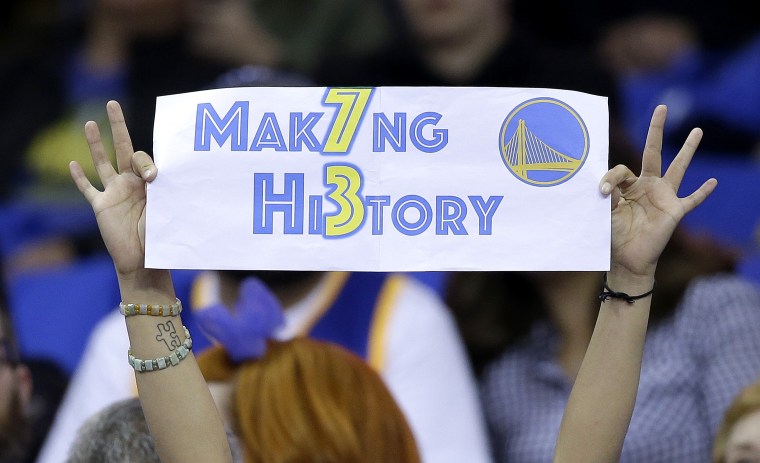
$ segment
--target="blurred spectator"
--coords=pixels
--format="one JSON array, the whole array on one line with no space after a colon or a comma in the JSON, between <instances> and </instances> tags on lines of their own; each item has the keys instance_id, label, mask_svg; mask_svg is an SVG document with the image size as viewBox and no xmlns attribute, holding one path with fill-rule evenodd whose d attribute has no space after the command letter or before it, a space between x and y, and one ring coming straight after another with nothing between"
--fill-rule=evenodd
<instances>
[{"instance_id":1,"label":"blurred spectator","mask_svg":"<svg viewBox=\"0 0 760 463\"><path fill-rule=\"evenodd\" d=\"M154 446L154 441L149 429L138 398L137 397L118 401L90 417L77 432L77 438L70 449L66 463L92 463L96 462L121 463L161 463ZM227 432L234 463L243 463L242 454L237 439L231 431Z\"/></svg>"},{"instance_id":2,"label":"blurred spectator","mask_svg":"<svg viewBox=\"0 0 760 463\"><path fill-rule=\"evenodd\" d=\"M604 37L601 50L616 75L620 90L624 123L633 138L640 139L645 135L648 122L641 118L640 112L663 102L669 106L669 119L665 134L665 144L673 148L693 126L700 126L706 134L701 147L708 154L747 158L760 155L760 85L760 33L734 48L717 50L707 48L700 44L694 30L680 18L658 16L636 17L616 28Z\"/></svg>"},{"instance_id":3,"label":"blurred spectator","mask_svg":"<svg viewBox=\"0 0 760 463\"><path fill-rule=\"evenodd\" d=\"M18 359L14 359L10 340L5 326L0 326L4 351L3 356L0 360L0 382L2 386L2 394L0 398L0 461L17 462L27 461L26 457L29 453L30 428L27 417L27 409L31 396L31 375L25 365L18 364ZM2 325L8 325L8 318L4 313L1 321Z\"/></svg>"},{"instance_id":4,"label":"blurred spectator","mask_svg":"<svg viewBox=\"0 0 760 463\"><path fill-rule=\"evenodd\" d=\"M711 442L721 418L733 395L760 375L760 292L757 287L733 274L734 256L714 244L693 238L680 229L673 237L657 265L656 284L643 360L638 398L620 461L671 462L675 461L708 462ZM525 273L463 273L452 276L447 300L465 329L465 340L481 371L483 400L497 461L551 461L566 401L590 339L596 315L595 308L602 275L592 272L531 272Z\"/></svg>"},{"instance_id":5,"label":"blurred spectator","mask_svg":"<svg viewBox=\"0 0 760 463\"><path fill-rule=\"evenodd\" d=\"M344 53L338 58L325 63L317 75L319 82L328 85L437 85L543 87L577 90L612 97L615 89L611 74L607 74L591 53L572 53L565 49L553 48L520 28L520 24L513 20L510 4L500 0L392 0L392 6L398 32L394 42L377 52L363 55L351 55Z\"/></svg>"},{"instance_id":6,"label":"blurred spectator","mask_svg":"<svg viewBox=\"0 0 760 463\"><path fill-rule=\"evenodd\" d=\"M756 86L760 70L757 40L760 21L748 2L732 0L720 5L682 0L655 0L608 2L593 0L570 3L553 0L512 0L514 16L521 26L553 44L598 53L601 63L614 74L620 97L621 119L632 138L643 141L649 121L645 116L656 104L665 103L669 108L669 118L666 130L666 153L679 145L693 125L702 127L707 135L701 146L703 152L746 157L754 151L758 151L760 116L755 108L759 106Z\"/></svg>"},{"instance_id":7,"label":"blurred spectator","mask_svg":"<svg viewBox=\"0 0 760 463\"><path fill-rule=\"evenodd\" d=\"M526 30L513 18L511 3L498 0L388 0L397 33L389 45L373 53L353 55L344 53L324 62L315 75L318 84L332 86L351 85L378 86L480 86L554 88L580 91L608 97L611 116L611 150L631 150L632 146L619 117L617 88L614 77L598 60L596 53L552 46Z\"/></svg>"},{"instance_id":8,"label":"blurred spectator","mask_svg":"<svg viewBox=\"0 0 760 463\"><path fill-rule=\"evenodd\" d=\"M420 461L420 454L408 422L387 386L376 371L357 355L335 344L302 337L284 341L267 340L267 321L282 321L280 307L273 310L264 307L266 298L260 297L237 304L233 315L228 307L215 306L201 311L205 327L216 326L219 344L198 356L198 365L215 396L217 406L230 427L236 431L248 455L255 461L346 461L411 463Z\"/></svg>"},{"instance_id":9,"label":"blurred spectator","mask_svg":"<svg viewBox=\"0 0 760 463\"><path fill-rule=\"evenodd\" d=\"M9 463L30 462L35 461L38 452L49 430L68 383L68 378L61 368L52 361L44 358L22 358L19 352L18 341L15 335L11 314L7 305L6 286L0 269L0 462Z\"/></svg>"},{"instance_id":10,"label":"blurred spectator","mask_svg":"<svg viewBox=\"0 0 760 463\"><path fill-rule=\"evenodd\" d=\"M50 430L59 406L62 400L69 383L69 376L56 362L51 359L39 357L23 357L22 361L28 368L31 374L33 384L31 401L29 407L29 418L31 426L30 457L35 461Z\"/></svg>"},{"instance_id":11,"label":"blurred spectator","mask_svg":"<svg viewBox=\"0 0 760 463\"><path fill-rule=\"evenodd\" d=\"M742 390L734 399L725 414L714 443L712 457L712 463L736 463L760 461L760 381L756 381Z\"/></svg>"},{"instance_id":12,"label":"blurred spectator","mask_svg":"<svg viewBox=\"0 0 760 463\"><path fill-rule=\"evenodd\" d=\"M575 47L591 49L595 48L605 33L635 17L648 16L677 17L689 24L700 38L703 45L711 49L727 49L734 48L754 35L760 25L760 18L754 12L752 3L741 0L729 0L718 5L710 2L696 2L688 0L624 0L613 2L598 0L582 0L574 2L567 2L560 0L507 0L512 3L515 16L524 27L554 43Z\"/></svg>"},{"instance_id":13,"label":"blurred spectator","mask_svg":"<svg viewBox=\"0 0 760 463\"><path fill-rule=\"evenodd\" d=\"M379 273L313 272L254 272L271 287L284 305L286 324L274 334L275 339L286 340L306 333L311 337L336 343L366 359L381 375L404 413L411 427L424 461L432 462L489 461L487 439L474 381L452 317L437 295L424 285L410 278ZM134 372L123 360L123 353L129 345L122 315L115 311L100 322L95 328L38 462L56 462L74 438L74 431L87 416L112 402L135 395ZM233 308L241 279L247 272L203 272L193 281L192 300L185 301L188 308L202 307L221 299ZM192 331L195 352L200 353L210 344L196 328L192 310L182 314L184 322ZM419 336L421 327L436 335Z\"/></svg>"},{"instance_id":14,"label":"blurred spectator","mask_svg":"<svg viewBox=\"0 0 760 463\"><path fill-rule=\"evenodd\" d=\"M66 160L73 156L86 156L87 148L81 137L81 126L88 120L102 120L102 107L108 99L123 99L139 115L132 125L133 139L139 146L150 146L152 138L152 117L144 117L154 111L155 97L162 94L194 90L213 79L226 68L195 57L184 48L185 21L182 11L187 0L157 0L145 1L97 0L88 3L75 19L60 23L54 37L36 53L21 57L8 71L7 86L3 87L2 121L23 120L27 124L8 134L17 153L22 151L27 169L27 184L32 194L61 200L60 193L71 193L71 198L76 198L68 176ZM40 118L32 117L33 110L42 113Z\"/></svg>"},{"instance_id":15,"label":"blurred spectator","mask_svg":"<svg viewBox=\"0 0 760 463\"><path fill-rule=\"evenodd\" d=\"M654 16L639 16L620 23L611 28L601 39L600 48L607 65L618 74L639 74L664 70L683 55L693 52L699 45L697 33L691 24L679 17L658 15Z\"/></svg>"},{"instance_id":16,"label":"blurred spectator","mask_svg":"<svg viewBox=\"0 0 760 463\"><path fill-rule=\"evenodd\" d=\"M105 251L88 207L71 183L68 171L68 160L78 158L83 166L88 166L86 140L81 136L83 124L88 120L103 121L103 105L110 99L120 99L128 107L134 145L149 149L152 143L152 130L155 99L158 95L196 90L216 78L226 67L210 60L202 60L188 50L185 42L186 18L182 13L187 0L96 0L89 2L55 3L52 15L57 21L39 45L9 59L0 78L0 98L4 99L0 112L0 149L10 160L8 169L3 169L9 188L0 205L0 217L7 220L0 242L7 257L10 272L21 272L45 266L64 264L83 256ZM109 130L103 130L103 137L110 137Z\"/></svg>"},{"instance_id":17,"label":"blurred spectator","mask_svg":"<svg viewBox=\"0 0 760 463\"><path fill-rule=\"evenodd\" d=\"M382 2L378 0L316 0L302 1L264 0L191 0L189 7L191 22L189 38L195 52L210 59L218 60L234 67L249 65L274 67L310 75L321 62L336 53L365 53L384 45L390 37L390 27Z\"/></svg>"},{"instance_id":18,"label":"blurred spectator","mask_svg":"<svg viewBox=\"0 0 760 463\"><path fill-rule=\"evenodd\" d=\"M46 101L45 97L49 95L49 84L33 89L43 96L41 100L31 99L25 102L22 98L13 97L18 92L25 92L24 79L37 79L32 57L38 55L49 47L51 42L50 38L56 30L58 23L56 0L7 0L0 7L0 96L3 100L3 105L0 109L0 150L3 154L4 165L0 172L0 203L7 199L21 182L23 159L23 153L31 135L32 128L48 122L51 116L47 115L48 108L41 105L31 105L31 101ZM26 96L33 88L29 87Z\"/></svg>"},{"instance_id":19,"label":"blurred spectator","mask_svg":"<svg viewBox=\"0 0 760 463\"><path fill-rule=\"evenodd\" d=\"M33 462L31 406L32 398L32 378L28 367L20 362L9 315L6 308L2 285L0 285L0 461L10 463Z\"/></svg>"}]
</instances>

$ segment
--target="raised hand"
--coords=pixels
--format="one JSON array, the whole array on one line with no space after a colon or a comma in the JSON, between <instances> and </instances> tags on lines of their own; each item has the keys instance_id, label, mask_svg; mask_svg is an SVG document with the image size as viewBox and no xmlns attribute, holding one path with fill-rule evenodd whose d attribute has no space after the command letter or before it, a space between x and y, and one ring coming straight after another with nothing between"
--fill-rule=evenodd
<instances>
[{"instance_id":1,"label":"raised hand","mask_svg":"<svg viewBox=\"0 0 760 463\"><path fill-rule=\"evenodd\" d=\"M116 156L116 169L112 164L104 148L98 126L92 121L86 123L85 132L93 162L104 189L100 191L87 179L78 163L70 162L71 175L78 188L93 208L101 234L115 265L123 302L141 304L171 304L176 300L170 272L166 270L144 268L146 184L156 178L157 170L150 157L145 152L134 152L121 108L117 102L109 101L107 107ZM232 460L222 420L191 352L185 359L168 369L136 373L136 380L143 411L156 443L156 448L161 461L181 461L228 462ZM167 355L165 344L156 340L164 317L142 316L126 317L131 353L139 359L156 359ZM181 319L175 315L176 324L181 325ZM180 334L180 342L184 341L184 336Z\"/></svg>"},{"instance_id":2,"label":"raised hand","mask_svg":"<svg viewBox=\"0 0 760 463\"><path fill-rule=\"evenodd\" d=\"M141 151L134 152L121 107L115 100L107 103L107 111L113 137L117 168L115 169L103 145L99 128L95 122L90 121L85 124L85 132L93 162L105 191L100 191L94 187L76 161L70 162L70 173L77 187L93 208L102 237L113 260L117 273L122 276L129 276L142 269L144 265L146 183L155 179L157 171L150 156Z\"/></svg>"},{"instance_id":3,"label":"raised hand","mask_svg":"<svg viewBox=\"0 0 760 463\"><path fill-rule=\"evenodd\" d=\"M651 297L639 297L633 306L624 298L603 299L592 337L566 406L554 456L554 463L585 461L611 463L618 462L635 403L651 302ZM660 255L682 217L696 207L712 192L717 184L715 179L708 179L695 191L683 198L678 198L678 189L702 136L701 129L694 129L663 176L661 155L663 130L667 111L665 106L658 106L653 114L643 154L641 175L637 178L627 167L619 165L607 172L601 180L600 189L603 194L612 194L612 262L607 282L613 291L642 296L653 288L654 272Z\"/></svg>"},{"instance_id":4,"label":"raised hand","mask_svg":"<svg viewBox=\"0 0 760 463\"><path fill-rule=\"evenodd\" d=\"M712 178L706 181L695 191L683 198L678 198L678 189L702 136L701 129L693 129L676 157L663 176L661 157L663 131L667 110L665 106L661 105L655 109L652 117L643 154L641 175L637 177L625 166L619 165L610 170L601 180L600 187L603 194L612 194L612 261L613 271L617 267L634 275L652 275L658 259L678 223L683 216L703 202L716 186L718 182Z\"/></svg>"}]
</instances>

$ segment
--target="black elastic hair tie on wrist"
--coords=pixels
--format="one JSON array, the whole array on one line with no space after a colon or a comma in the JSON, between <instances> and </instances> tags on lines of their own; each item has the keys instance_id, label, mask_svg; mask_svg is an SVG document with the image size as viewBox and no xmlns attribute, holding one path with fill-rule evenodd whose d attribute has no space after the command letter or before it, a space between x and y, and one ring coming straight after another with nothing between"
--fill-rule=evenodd
<instances>
[{"instance_id":1,"label":"black elastic hair tie on wrist","mask_svg":"<svg viewBox=\"0 0 760 463\"><path fill-rule=\"evenodd\" d=\"M627 303L631 304L635 302L635 300L644 298L650 295L654 292L654 282L652 289L645 293L638 295L632 296L626 293L622 292L616 292L611 289L607 284L607 274L605 271L603 278L603 286L604 290L599 295L599 299L603 302L610 298L621 299L625 300Z\"/></svg>"}]
</instances>

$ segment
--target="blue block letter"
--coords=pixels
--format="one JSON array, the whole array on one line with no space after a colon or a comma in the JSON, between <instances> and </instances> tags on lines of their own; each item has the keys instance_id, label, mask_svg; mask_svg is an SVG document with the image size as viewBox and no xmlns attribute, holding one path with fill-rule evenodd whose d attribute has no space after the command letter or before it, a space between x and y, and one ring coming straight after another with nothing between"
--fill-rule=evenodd
<instances>
[{"instance_id":1,"label":"blue block letter","mask_svg":"<svg viewBox=\"0 0 760 463\"><path fill-rule=\"evenodd\" d=\"M197 105L194 151L209 151L212 136L219 146L223 146L227 139L231 139L231 151L245 151L247 147L249 105L248 101L236 101L222 119L210 103L201 103Z\"/></svg>"},{"instance_id":2,"label":"blue block letter","mask_svg":"<svg viewBox=\"0 0 760 463\"><path fill-rule=\"evenodd\" d=\"M383 235L383 212L384 206L390 205L390 196L382 195L384 196L367 196L365 199L365 203L368 208L371 209L372 219L372 235Z\"/></svg>"},{"instance_id":3,"label":"blue block letter","mask_svg":"<svg viewBox=\"0 0 760 463\"><path fill-rule=\"evenodd\" d=\"M392 209L392 220L397 230L404 234L411 236L418 235L424 232L429 226L432 220L433 211L429 203L423 197L416 195L406 195L399 199L394 205ZM412 222L408 221L405 216L405 211L410 208L418 210L418 217L416 221Z\"/></svg>"},{"instance_id":4,"label":"blue block letter","mask_svg":"<svg viewBox=\"0 0 760 463\"><path fill-rule=\"evenodd\" d=\"M406 152L406 113L394 113L394 123L390 122L384 113L374 113L373 118L373 152L386 152L385 144L387 139L396 152Z\"/></svg>"},{"instance_id":5,"label":"blue block letter","mask_svg":"<svg viewBox=\"0 0 760 463\"><path fill-rule=\"evenodd\" d=\"M428 125L436 125L440 120L442 115L435 112L426 112L417 116L410 125L410 137L413 145L423 152L430 153L440 151L448 142L448 129L432 129L432 138L428 139L423 136L423 129Z\"/></svg>"},{"instance_id":6,"label":"blue block letter","mask_svg":"<svg viewBox=\"0 0 760 463\"><path fill-rule=\"evenodd\" d=\"M253 234L273 234L274 212L283 212L284 220L284 234L303 234L303 229L304 175L300 173L285 173L284 178L284 191L281 195L274 193L274 177L272 173L254 173Z\"/></svg>"},{"instance_id":7,"label":"blue block letter","mask_svg":"<svg viewBox=\"0 0 760 463\"><path fill-rule=\"evenodd\" d=\"M264 148L273 148L277 151L288 151L277 119L274 113L268 112L263 114L262 120L251 144L250 151L260 151Z\"/></svg>"},{"instance_id":8,"label":"blue block letter","mask_svg":"<svg viewBox=\"0 0 760 463\"><path fill-rule=\"evenodd\" d=\"M465 218L467 214L467 207L465 202L460 198L456 196L436 196L436 214L437 218L436 229L436 235L447 235L450 229L454 235L466 235L468 234L462 222Z\"/></svg>"},{"instance_id":9,"label":"blue block letter","mask_svg":"<svg viewBox=\"0 0 760 463\"><path fill-rule=\"evenodd\" d=\"M476 212L479 218L479 235L491 235L492 231L492 218L504 196L491 196L485 201L482 196L468 196L468 197Z\"/></svg>"},{"instance_id":10,"label":"blue block letter","mask_svg":"<svg viewBox=\"0 0 760 463\"><path fill-rule=\"evenodd\" d=\"M324 114L320 112L311 112L304 116L303 113L293 112L290 116L290 122L291 128L290 130L289 145L291 152L298 152L302 151L302 144L305 144L307 149L312 152L320 152L322 149L321 144L313 132L314 127Z\"/></svg>"}]
</instances>

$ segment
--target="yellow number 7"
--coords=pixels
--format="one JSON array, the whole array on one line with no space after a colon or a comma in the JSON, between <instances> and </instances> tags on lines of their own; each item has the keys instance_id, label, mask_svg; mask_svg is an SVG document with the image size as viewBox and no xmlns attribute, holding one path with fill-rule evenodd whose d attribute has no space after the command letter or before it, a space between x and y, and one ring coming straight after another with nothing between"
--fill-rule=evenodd
<instances>
[{"instance_id":1,"label":"yellow number 7","mask_svg":"<svg viewBox=\"0 0 760 463\"><path fill-rule=\"evenodd\" d=\"M322 153L346 154L350 148L373 92L375 88L329 88L323 99L324 105L336 105L338 108L324 143Z\"/></svg>"}]
</instances>

